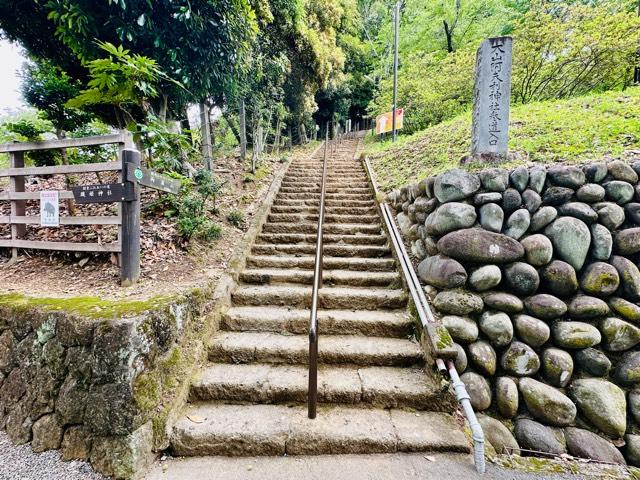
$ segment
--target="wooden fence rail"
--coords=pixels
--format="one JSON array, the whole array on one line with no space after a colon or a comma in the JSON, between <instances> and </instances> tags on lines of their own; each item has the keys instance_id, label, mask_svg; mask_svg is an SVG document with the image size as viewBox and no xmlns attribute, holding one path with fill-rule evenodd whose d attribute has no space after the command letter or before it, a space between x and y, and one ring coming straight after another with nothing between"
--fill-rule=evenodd
<instances>
[{"instance_id":1,"label":"wooden fence rail","mask_svg":"<svg viewBox=\"0 0 640 480\"><path fill-rule=\"evenodd\" d=\"M124 132L118 134L83 138L73 138L38 142L0 144L0 153L9 153L9 168L0 170L0 177L9 177L9 190L0 193L0 201L9 201L11 205L10 215L0 216L0 224L9 224L11 229L11 239L0 239L0 248L11 248L14 260L18 255L18 249L37 249L84 252L109 252L118 253L120 257L121 283L126 286L134 283L139 279L140 246L140 191L138 183L135 178L128 178L128 163L140 167L140 153L132 148L132 137ZM82 242L37 241L24 239L27 225L41 225L41 215L26 215L25 202L31 200L40 200L40 192L25 192L25 177L37 175L63 175L89 173L95 172L118 172L122 191L127 193L126 197L110 200L118 203L118 214L109 216L59 216L59 225L117 225L119 230L117 242L106 244ZM25 167L24 154L31 151L110 145L118 146L118 161L87 164L35 167ZM63 190L58 192L58 200L75 199L74 192Z\"/></svg>"}]
</instances>

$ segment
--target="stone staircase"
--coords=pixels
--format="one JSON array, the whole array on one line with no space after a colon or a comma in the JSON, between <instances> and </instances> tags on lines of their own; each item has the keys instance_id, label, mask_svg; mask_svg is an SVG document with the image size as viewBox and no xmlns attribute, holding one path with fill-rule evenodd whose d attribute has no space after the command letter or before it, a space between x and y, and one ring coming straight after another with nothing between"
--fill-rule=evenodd
<instances>
[{"instance_id":1,"label":"stone staircase","mask_svg":"<svg viewBox=\"0 0 640 480\"><path fill-rule=\"evenodd\" d=\"M296 160L290 166L262 230L257 238L232 297L232 307L224 314L221 329L210 344L209 362L191 386L188 409L174 427L171 449L176 456L225 455L229 456L371 453L434 451L468 452L468 443L451 415L456 403L450 394L444 392L430 366L425 367L422 350L413 337L414 327L406 311L407 298L387 242L364 169L354 156L359 140L345 140L329 161L326 193L324 285L319 294L319 340L318 417L312 421L306 417L308 329L322 168L322 148L313 158Z\"/></svg>"}]
</instances>

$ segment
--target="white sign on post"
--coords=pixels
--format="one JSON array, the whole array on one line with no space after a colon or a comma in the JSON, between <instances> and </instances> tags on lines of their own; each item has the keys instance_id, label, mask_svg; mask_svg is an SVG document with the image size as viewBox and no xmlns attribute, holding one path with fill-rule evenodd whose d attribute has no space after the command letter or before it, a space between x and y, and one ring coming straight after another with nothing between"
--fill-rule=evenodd
<instances>
[{"instance_id":1,"label":"white sign on post","mask_svg":"<svg viewBox=\"0 0 640 480\"><path fill-rule=\"evenodd\" d=\"M59 227L59 191L40 191L40 206L41 226L52 227Z\"/></svg>"}]
</instances>

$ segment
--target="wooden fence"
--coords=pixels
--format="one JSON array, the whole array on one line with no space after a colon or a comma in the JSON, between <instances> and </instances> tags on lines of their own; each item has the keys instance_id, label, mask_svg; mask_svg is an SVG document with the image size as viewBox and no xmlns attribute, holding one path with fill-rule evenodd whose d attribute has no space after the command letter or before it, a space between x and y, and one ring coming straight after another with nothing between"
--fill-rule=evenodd
<instances>
[{"instance_id":1,"label":"wooden fence","mask_svg":"<svg viewBox=\"0 0 640 480\"><path fill-rule=\"evenodd\" d=\"M11 205L10 216L0 216L0 224L9 224L11 229L11 239L0 239L0 247L11 248L13 257L17 259L18 249L36 249L89 252L112 252L120 255L121 281L124 286L134 284L139 279L140 245L140 187L135 178L129 178L133 171L128 164L140 167L140 153L134 149L130 134L123 132L118 134L27 143L15 143L0 145L0 153L7 153L9 157L9 169L0 169L0 177L9 177L9 190L0 193L0 201L9 201ZM25 202L31 200L40 200L40 192L25 192L25 176L82 174L96 172L118 172L120 185L110 185L120 191L127 192L127 196L112 200L118 203L118 214L109 216L59 216L59 225L115 225L119 226L118 241L107 244L24 240L27 225L41 225L41 215L26 215ZM34 151L97 146L103 145L118 145L118 161L71 165L32 167L25 167L24 156L26 152ZM58 192L58 200L76 199L73 191L63 190ZM95 185L96 188L105 187L104 192L109 185ZM101 199L100 203L109 203Z\"/></svg>"}]
</instances>

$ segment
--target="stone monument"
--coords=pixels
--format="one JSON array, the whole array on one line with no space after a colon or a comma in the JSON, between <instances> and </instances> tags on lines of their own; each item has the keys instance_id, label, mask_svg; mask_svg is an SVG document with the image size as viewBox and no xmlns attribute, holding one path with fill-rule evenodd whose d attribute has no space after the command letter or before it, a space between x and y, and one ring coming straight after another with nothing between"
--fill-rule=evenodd
<instances>
[{"instance_id":1,"label":"stone monument","mask_svg":"<svg viewBox=\"0 0 640 480\"><path fill-rule=\"evenodd\" d=\"M477 52L474 92L471 159L498 162L506 160L508 151L508 133L511 87L512 53L512 37L497 37L487 39L482 43Z\"/></svg>"}]
</instances>

